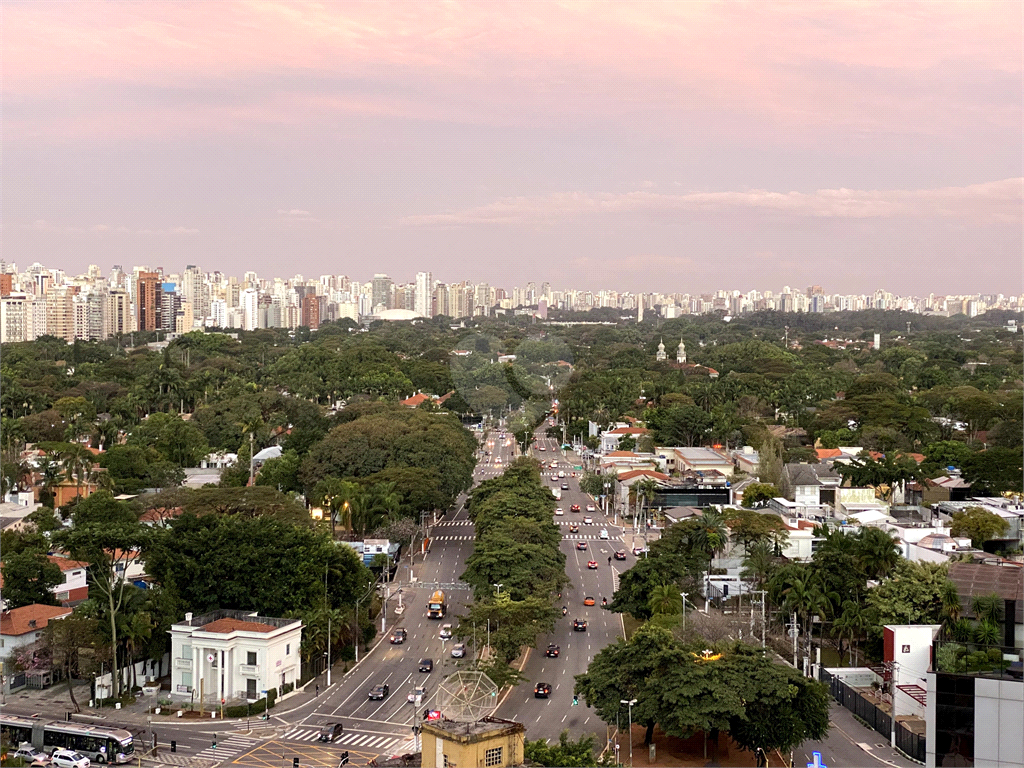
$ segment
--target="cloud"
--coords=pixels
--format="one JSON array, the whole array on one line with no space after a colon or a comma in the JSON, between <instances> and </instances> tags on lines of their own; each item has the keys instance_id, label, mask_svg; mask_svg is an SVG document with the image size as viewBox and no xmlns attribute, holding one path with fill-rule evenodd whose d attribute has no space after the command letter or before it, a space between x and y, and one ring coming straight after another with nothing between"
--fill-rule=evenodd
<instances>
[{"instance_id":1,"label":"cloud","mask_svg":"<svg viewBox=\"0 0 1024 768\"><path fill-rule=\"evenodd\" d=\"M875 190L825 189L810 193L757 190L660 194L643 191L623 193L556 193L544 196L505 198L486 205L452 212L410 216L402 220L406 225L452 227L485 224L521 224L556 220L570 217L604 215L643 215L682 221L702 216L719 214L764 213L794 217L825 219L913 219L932 218L961 220L967 223L1017 223L1021 222L1022 177L965 186L914 190Z\"/></svg>"},{"instance_id":2,"label":"cloud","mask_svg":"<svg viewBox=\"0 0 1024 768\"><path fill-rule=\"evenodd\" d=\"M287 210L283 209L277 209L277 214L292 217L298 217L307 218L312 215L309 211L298 209L291 209Z\"/></svg>"},{"instance_id":3,"label":"cloud","mask_svg":"<svg viewBox=\"0 0 1024 768\"><path fill-rule=\"evenodd\" d=\"M144 235L192 235L200 233L198 229L181 226L154 229L150 228L134 229L121 225L96 224L85 226L52 223L44 219L38 219L28 224L22 225L22 228L41 232L64 233L115 234Z\"/></svg>"}]
</instances>

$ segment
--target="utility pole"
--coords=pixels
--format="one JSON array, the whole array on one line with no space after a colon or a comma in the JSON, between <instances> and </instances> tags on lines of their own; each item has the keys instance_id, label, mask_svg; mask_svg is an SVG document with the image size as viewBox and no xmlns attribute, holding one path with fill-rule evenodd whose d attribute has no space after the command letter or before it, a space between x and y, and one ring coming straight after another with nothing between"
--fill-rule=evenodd
<instances>
[{"instance_id":1,"label":"utility pole","mask_svg":"<svg viewBox=\"0 0 1024 768\"><path fill-rule=\"evenodd\" d=\"M681 592L682 602L682 630L685 635L686 619L686 599L689 593Z\"/></svg>"},{"instance_id":2,"label":"utility pole","mask_svg":"<svg viewBox=\"0 0 1024 768\"><path fill-rule=\"evenodd\" d=\"M889 668L891 675L890 689L891 695L891 709L890 713L891 727L891 746L896 749L896 703L899 663L894 661L888 662L885 666Z\"/></svg>"},{"instance_id":3,"label":"utility pole","mask_svg":"<svg viewBox=\"0 0 1024 768\"><path fill-rule=\"evenodd\" d=\"M766 638L765 634L766 630L766 591L762 590L756 593L760 595L761 617L761 634L762 648L765 648L766 644Z\"/></svg>"},{"instance_id":4,"label":"utility pole","mask_svg":"<svg viewBox=\"0 0 1024 768\"><path fill-rule=\"evenodd\" d=\"M327 651L327 674L326 683L329 688L331 684L331 643L332 637L331 612L329 607L328 594L328 579L329 565L325 565L325 611L327 612L328 620Z\"/></svg>"},{"instance_id":5,"label":"utility pole","mask_svg":"<svg viewBox=\"0 0 1024 768\"><path fill-rule=\"evenodd\" d=\"M797 648L798 639L797 616L794 610L791 615L791 634L793 638L793 666L798 669L798 646Z\"/></svg>"}]
</instances>

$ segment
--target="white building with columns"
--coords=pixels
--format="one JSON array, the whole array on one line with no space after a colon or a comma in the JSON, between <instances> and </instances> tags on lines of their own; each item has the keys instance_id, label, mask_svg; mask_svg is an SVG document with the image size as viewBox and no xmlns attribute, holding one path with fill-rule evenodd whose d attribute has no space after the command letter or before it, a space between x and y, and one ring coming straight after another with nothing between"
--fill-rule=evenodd
<instances>
[{"instance_id":1,"label":"white building with columns","mask_svg":"<svg viewBox=\"0 0 1024 768\"><path fill-rule=\"evenodd\" d=\"M174 698L198 701L201 697L209 703L255 700L262 698L267 690L297 683L301 677L300 649L302 620L264 617L248 611L218 610L198 617L186 612L184 621L171 626L172 646L172 670L171 693Z\"/></svg>"}]
</instances>

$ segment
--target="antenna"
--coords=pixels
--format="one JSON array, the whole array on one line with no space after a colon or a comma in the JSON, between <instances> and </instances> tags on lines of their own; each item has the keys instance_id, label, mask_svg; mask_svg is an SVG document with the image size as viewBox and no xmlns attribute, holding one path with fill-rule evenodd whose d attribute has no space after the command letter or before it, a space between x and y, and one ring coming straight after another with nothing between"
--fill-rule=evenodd
<instances>
[{"instance_id":1,"label":"antenna","mask_svg":"<svg viewBox=\"0 0 1024 768\"><path fill-rule=\"evenodd\" d=\"M476 722L488 715L497 705L497 685L483 672L459 671L448 677L440 684L437 695L437 706L445 718L458 722Z\"/></svg>"}]
</instances>

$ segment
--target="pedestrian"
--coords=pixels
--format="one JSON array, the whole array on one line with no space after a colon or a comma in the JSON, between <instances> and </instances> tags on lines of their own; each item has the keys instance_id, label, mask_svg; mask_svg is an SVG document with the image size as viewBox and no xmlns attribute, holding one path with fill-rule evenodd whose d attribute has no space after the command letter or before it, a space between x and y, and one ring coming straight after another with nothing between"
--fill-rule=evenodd
<instances>
[{"instance_id":1,"label":"pedestrian","mask_svg":"<svg viewBox=\"0 0 1024 768\"><path fill-rule=\"evenodd\" d=\"M319 693L319 684L316 684L315 689L315 696L318 697Z\"/></svg>"},{"instance_id":2,"label":"pedestrian","mask_svg":"<svg viewBox=\"0 0 1024 768\"><path fill-rule=\"evenodd\" d=\"M608 565L611 566L612 562L612 558L610 555L608 558Z\"/></svg>"}]
</instances>

